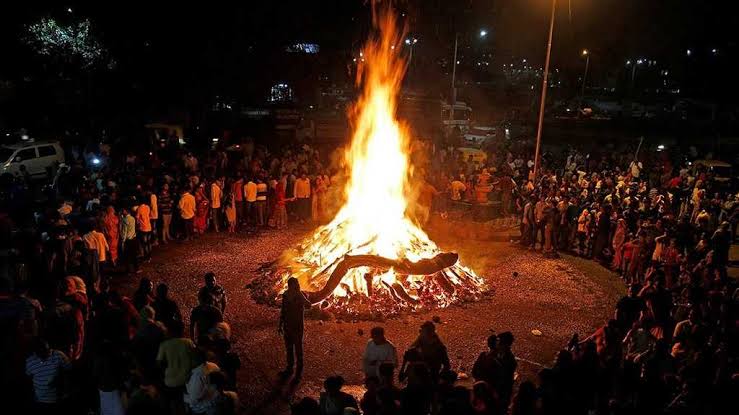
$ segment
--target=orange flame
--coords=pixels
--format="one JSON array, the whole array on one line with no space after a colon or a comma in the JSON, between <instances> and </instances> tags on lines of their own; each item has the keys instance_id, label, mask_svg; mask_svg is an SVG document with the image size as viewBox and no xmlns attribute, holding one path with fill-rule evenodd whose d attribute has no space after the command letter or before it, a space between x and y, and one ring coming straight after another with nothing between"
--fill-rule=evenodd
<instances>
[{"instance_id":1,"label":"orange flame","mask_svg":"<svg viewBox=\"0 0 739 415\"><path fill-rule=\"evenodd\" d=\"M378 34L367 42L363 51L364 61L358 66L357 81L362 88L361 96L352 108L351 115L355 125L351 145L345 155L346 164L352 169L345 190L346 202L329 224L321 227L303 243L301 252L292 260L290 276L298 277L304 289L318 289L325 284L337 261L346 255L372 254L392 259L406 259L413 262L433 257L441 252L434 242L407 217L409 180L411 172L409 161L410 132L395 118L397 98L407 65L401 55L401 41L405 30L399 30L396 16L385 8L375 12L372 19ZM350 270L333 293L334 297L368 293L364 276L369 270L365 266ZM373 279L372 286L379 290L398 282L412 295L418 295L416 287L426 276L399 276L392 269ZM452 284L466 284L468 279L476 289L482 286L481 280L470 270L456 263L448 277ZM437 306L446 306L454 300L454 295L440 295L436 302Z\"/></svg>"}]
</instances>

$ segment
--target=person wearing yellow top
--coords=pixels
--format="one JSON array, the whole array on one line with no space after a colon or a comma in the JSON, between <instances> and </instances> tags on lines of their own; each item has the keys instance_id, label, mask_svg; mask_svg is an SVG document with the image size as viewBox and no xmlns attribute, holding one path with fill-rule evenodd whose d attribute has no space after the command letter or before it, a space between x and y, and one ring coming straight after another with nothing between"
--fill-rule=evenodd
<instances>
[{"instance_id":1,"label":"person wearing yellow top","mask_svg":"<svg viewBox=\"0 0 739 415\"><path fill-rule=\"evenodd\" d=\"M294 196L296 200L297 208L297 214L301 221L307 221L311 216L311 190L310 181L305 173L302 173L301 177L295 181L294 190Z\"/></svg>"},{"instance_id":2,"label":"person wearing yellow top","mask_svg":"<svg viewBox=\"0 0 739 415\"><path fill-rule=\"evenodd\" d=\"M184 188L181 195L178 207L181 217L185 225L185 237L188 241L192 237L194 230L195 202L195 198L190 192L190 188Z\"/></svg>"},{"instance_id":3,"label":"person wearing yellow top","mask_svg":"<svg viewBox=\"0 0 739 415\"><path fill-rule=\"evenodd\" d=\"M159 218L158 214L159 212L157 195L151 190L147 191L149 200L150 212L151 233L152 245L154 246L158 245L157 236L158 233L157 228L157 222Z\"/></svg>"},{"instance_id":4,"label":"person wearing yellow top","mask_svg":"<svg viewBox=\"0 0 739 415\"><path fill-rule=\"evenodd\" d=\"M255 181L250 177L247 182L244 186L244 191L246 206L246 223L248 224L255 223L257 214L256 210L257 192L257 185Z\"/></svg>"},{"instance_id":5,"label":"person wearing yellow top","mask_svg":"<svg viewBox=\"0 0 739 415\"><path fill-rule=\"evenodd\" d=\"M219 223L221 219L221 204L222 194L223 178L215 181L211 184L211 212L212 216L211 220L213 224L214 231L219 233Z\"/></svg>"}]
</instances>

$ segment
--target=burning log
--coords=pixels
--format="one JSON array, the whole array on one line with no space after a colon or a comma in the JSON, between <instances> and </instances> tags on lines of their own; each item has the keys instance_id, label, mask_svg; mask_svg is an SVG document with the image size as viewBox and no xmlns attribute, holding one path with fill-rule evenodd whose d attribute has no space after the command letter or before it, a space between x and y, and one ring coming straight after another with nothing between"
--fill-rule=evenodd
<instances>
[{"instance_id":1,"label":"burning log","mask_svg":"<svg viewBox=\"0 0 739 415\"><path fill-rule=\"evenodd\" d=\"M432 275L454 265L458 260L458 254L442 252L430 259L422 259L417 262L412 262L406 259L391 259L376 255L345 255L341 261L337 264L323 288L317 291L307 293L309 300L314 304L319 303L329 297L339 285L344 277L351 269L359 267L368 267L384 272L392 268L399 273L411 275ZM417 301L406 292L397 282L392 287L395 294L402 299L409 302Z\"/></svg>"}]
</instances>

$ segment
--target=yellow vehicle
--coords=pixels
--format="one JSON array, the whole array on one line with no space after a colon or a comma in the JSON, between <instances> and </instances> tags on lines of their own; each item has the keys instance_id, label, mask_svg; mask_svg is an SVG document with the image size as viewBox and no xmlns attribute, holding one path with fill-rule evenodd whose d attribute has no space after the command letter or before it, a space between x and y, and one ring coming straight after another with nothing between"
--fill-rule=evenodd
<instances>
[{"instance_id":1,"label":"yellow vehicle","mask_svg":"<svg viewBox=\"0 0 739 415\"><path fill-rule=\"evenodd\" d=\"M487 154L482 150L477 148L469 147L462 147L456 149L463 155L463 160L468 161L471 155L473 161L480 163L484 163L487 159Z\"/></svg>"}]
</instances>

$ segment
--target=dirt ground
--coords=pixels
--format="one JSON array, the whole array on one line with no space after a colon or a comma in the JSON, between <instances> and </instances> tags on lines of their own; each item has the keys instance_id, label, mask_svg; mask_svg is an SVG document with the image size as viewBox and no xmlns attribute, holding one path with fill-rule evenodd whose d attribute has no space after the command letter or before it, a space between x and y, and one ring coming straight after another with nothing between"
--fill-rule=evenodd
<instances>
[{"instance_id":1,"label":"dirt ground","mask_svg":"<svg viewBox=\"0 0 739 415\"><path fill-rule=\"evenodd\" d=\"M448 348L453 369L466 373L479 353L485 349L485 340L490 332L512 331L516 337L513 350L519 360L518 379L532 378L541 367L550 363L558 350L566 344L573 333L586 336L606 321L624 290L617 277L595 263L568 256L555 260L503 243L464 241L432 235L443 249L459 252L463 263L485 278L493 294L478 302L420 314L410 314L383 322L387 338L395 344L400 356L414 339L422 322L437 316L442 320L436 329ZM370 330L377 322L329 322L307 321L305 333L305 372L301 383L295 386L278 383L277 374L284 366L284 346L277 330L278 310L254 303L246 286L257 274L253 272L261 263L273 260L286 248L301 240L307 230L296 229L285 232L267 231L256 237L239 234L209 234L194 242L172 244L156 249L153 260L143 266L143 276L169 284L171 295L177 300L186 319L197 300L196 296L204 273L212 270L228 293L226 320L231 324L236 342L234 347L243 362L238 381L240 397L246 413L288 413L288 403L307 395L318 397L325 376L340 373L347 381L346 391L361 394L361 357ZM128 280L120 279L117 283L124 293L132 294L138 282L137 278Z\"/></svg>"}]
</instances>

